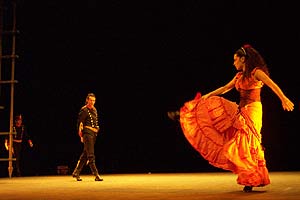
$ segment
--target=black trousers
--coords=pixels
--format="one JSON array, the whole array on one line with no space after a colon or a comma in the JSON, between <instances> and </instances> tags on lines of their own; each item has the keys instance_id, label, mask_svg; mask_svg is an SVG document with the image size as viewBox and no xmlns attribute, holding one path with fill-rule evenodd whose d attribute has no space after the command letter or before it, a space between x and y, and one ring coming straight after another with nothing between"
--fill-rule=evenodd
<instances>
[{"instance_id":1,"label":"black trousers","mask_svg":"<svg viewBox=\"0 0 300 200\"><path fill-rule=\"evenodd\" d=\"M16 159L15 163L14 161L14 166L16 169L16 174L17 176L21 176L21 164L22 152L22 148L23 144L22 143L14 142L13 143L13 152L14 156Z\"/></svg>"},{"instance_id":2,"label":"black trousers","mask_svg":"<svg viewBox=\"0 0 300 200\"><path fill-rule=\"evenodd\" d=\"M96 142L97 134L88 129L89 130L84 129L83 132L83 138L84 148L82 153L81 154L76 167L73 173L79 175L85 165L89 165L90 168L93 174L93 175L97 176L98 175L98 171L95 163L95 159L94 146Z\"/></svg>"}]
</instances>

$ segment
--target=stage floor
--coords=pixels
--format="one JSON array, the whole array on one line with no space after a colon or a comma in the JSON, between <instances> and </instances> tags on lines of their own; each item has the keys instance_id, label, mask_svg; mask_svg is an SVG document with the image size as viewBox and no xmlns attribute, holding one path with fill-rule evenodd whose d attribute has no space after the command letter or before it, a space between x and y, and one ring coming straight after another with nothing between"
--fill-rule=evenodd
<instances>
[{"instance_id":1,"label":"stage floor","mask_svg":"<svg viewBox=\"0 0 300 200\"><path fill-rule=\"evenodd\" d=\"M94 182L94 176L88 175L81 175L83 181L78 182L69 175L43 176L0 178L0 199L11 200L45 200L59 200L84 199L121 200L150 200L154 199L165 200L192 200L196 199L203 200L231 200L240 199L247 200L251 199L256 200L300 200L300 172L270 172L271 184L264 187L254 188L253 192L249 193L242 192L243 186L236 184L236 176L230 172L211 172L207 173L167 173L111 174L102 174L103 182Z\"/></svg>"}]
</instances>

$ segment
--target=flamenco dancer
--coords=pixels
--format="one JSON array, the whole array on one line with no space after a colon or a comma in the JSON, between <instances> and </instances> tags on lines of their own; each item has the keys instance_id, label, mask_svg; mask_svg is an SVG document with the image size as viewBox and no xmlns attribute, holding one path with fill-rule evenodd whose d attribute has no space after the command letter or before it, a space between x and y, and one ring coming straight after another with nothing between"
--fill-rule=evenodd
<instances>
[{"instance_id":1,"label":"flamenco dancer","mask_svg":"<svg viewBox=\"0 0 300 200\"><path fill-rule=\"evenodd\" d=\"M222 169L231 171L237 175L237 183L244 186L243 192L251 192L254 187L261 187L270 184L269 174L264 156L264 149L262 145L262 137L261 133L262 123L262 115L261 88L266 84L277 95L280 100L285 111L293 111L294 105L292 101L287 97L276 83L270 78L268 69L265 61L258 51L248 44L245 44L233 54L233 64L238 71L232 80L225 85L209 93L202 96L199 92L194 99L185 103L178 111L172 112L168 112L168 116L174 120L179 120L183 132L186 138L193 147L212 165ZM234 88L240 93L240 102L237 104L224 98L219 96L228 92Z\"/></svg>"}]
</instances>

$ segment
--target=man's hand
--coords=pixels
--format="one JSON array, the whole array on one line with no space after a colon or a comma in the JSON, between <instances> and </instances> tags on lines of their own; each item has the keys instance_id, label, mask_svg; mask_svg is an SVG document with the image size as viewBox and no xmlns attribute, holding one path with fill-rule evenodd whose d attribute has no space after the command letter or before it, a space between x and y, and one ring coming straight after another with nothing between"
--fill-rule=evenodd
<instances>
[{"instance_id":1,"label":"man's hand","mask_svg":"<svg viewBox=\"0 0 300 200\"><path fill-rule=\"evenodd\" d=\"M82 139L83 134L82 136L83 125L82 121L79 126L78 133L78 134Z\"/></svg>"},{"instance_id":2,"label":"man's hand","mask_svg":"<svg viewBox=\"0 0 300 200\"><path fill-rule=\"evenodd\" d=\"M30 147L33 147L33 144L31 140L28 141Z\"/></svg>"},{"instance_id":3,"label":"man's hand","mask_svg":"<svg viewBox=\"0 0 300 200\"><path fill-rule=\"evenodd\" d=\"M7 151L9 149L8 140L5 140L5 147Z\"/></svg>"}]
</instances>

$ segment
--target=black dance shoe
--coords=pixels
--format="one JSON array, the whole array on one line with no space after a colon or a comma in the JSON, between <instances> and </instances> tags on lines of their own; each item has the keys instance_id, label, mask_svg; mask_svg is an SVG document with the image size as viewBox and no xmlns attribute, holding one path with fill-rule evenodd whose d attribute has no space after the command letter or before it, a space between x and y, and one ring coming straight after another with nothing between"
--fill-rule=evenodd
<instances>
[{"instance_id":1,"label":"black dance shoe","mask_svg":"<svg viewBox=\"0 0 300 200\"><path fill-rule=\"evenodd\" d=\"M79 175L80 174L73 173L72 175L74 179L75 177L77 181L82 181L82 180Z\"/></svg>"},{"instance_id":2,"label":"black dance shoe","mask_svg":"<svg viewBox=\"0 0 300 200\"><path fill-rule=\"evenodd\" d=\"M168 117L172 120L175 121L179 121L180 117L180 112L178 111L170 111L168 112L167 113Z\"/></svg>"},{"instance_id":3,"label":"black dance shoe","mask_svg":"<svg viewBox=\"0 0 300 200\"><path fill-rule=\"evenodd\" d=\"M251 186L246 186L243 188L243 192L252 192L253 187Z\"/></svg>"},{"instance_id":4,"label":"black dance shoe","mask_svg":"<svg viewBox=\"0 0 300 200\"><path fill-rule=\"evenodd\" d=\"M96 175L95 180L96 181L103 181L103 179L99 176L101 175Z\"/></svg>"}]
</instances>

